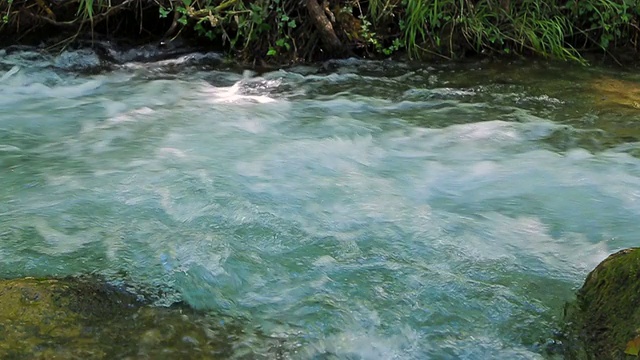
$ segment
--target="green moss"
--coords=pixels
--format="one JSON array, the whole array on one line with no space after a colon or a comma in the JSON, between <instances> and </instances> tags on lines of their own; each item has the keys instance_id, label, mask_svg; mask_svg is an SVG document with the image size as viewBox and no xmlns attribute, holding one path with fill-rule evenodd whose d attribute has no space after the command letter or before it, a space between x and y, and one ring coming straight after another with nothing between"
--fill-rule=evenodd
<instances>
[{"instance_id":1,"label":"green moss","mask_svg":"<svg viewBox=\"0 0 640 360\"><path fill-rule=\"evenodd\" d=\"M624 351L628 342L637 336L640 328L640 247L621 251L610 256L589 274L583 286L578 292L576 303L569 306L568 319L570 323L570 344L568 358L607 359L620 359L625 357Z\"/></svg>"},{"instance_id":2,"label":"green moss","mask_svg":"<svg viewBox=\"0 0 640 360\"><path fill-rule=\"evenodd\" d=\"M86 359L139 358L166 359L213 359L227 357L231 350L231 343L241 330L232 326L214 327L214 320L205 314L186 308L156 308L142 302L134 295L95 279L39 279L0 280L0 359L68 359L79 358Z\"/></svg>"}]
</instances>

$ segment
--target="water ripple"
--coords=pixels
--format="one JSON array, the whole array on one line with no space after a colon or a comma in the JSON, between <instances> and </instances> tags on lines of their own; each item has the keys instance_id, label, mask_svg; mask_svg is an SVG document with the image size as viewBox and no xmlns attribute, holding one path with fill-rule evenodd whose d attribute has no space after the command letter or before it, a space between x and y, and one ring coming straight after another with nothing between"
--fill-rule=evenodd
<instances>
[{"instance_id":1,"label":"water ripple","mask_svg":"<svg viewBox=\"0 0 640 360\"><path fill-rule=\"evenodd\" d=\"M640 161L633 155L636 143L617 143L594 148L580 147L581 138L599 142L600 132L561 123L547 115L576 101L538 93L526 87L474 84L446 67L420 70L350 62L334 67L284 70L264 74L186 71L179 76L165 77L131 64L100 75L77 76L45 66L55 60L42 55L1 53L0 104L0 216L0 273L4 276L62 275L83 272L127 274L128 280L165 290L166 297L157 302L164 305L179 301L247 321L247 327L283 341L283 357L308 359L541 358L560 318L563 305L585 274L614 249L635 244L640 212ZM248 329L236 356L269 353L269 343ZM388 74L376 74L375 66L387 67Z\"/></svg>"}]
</instances>

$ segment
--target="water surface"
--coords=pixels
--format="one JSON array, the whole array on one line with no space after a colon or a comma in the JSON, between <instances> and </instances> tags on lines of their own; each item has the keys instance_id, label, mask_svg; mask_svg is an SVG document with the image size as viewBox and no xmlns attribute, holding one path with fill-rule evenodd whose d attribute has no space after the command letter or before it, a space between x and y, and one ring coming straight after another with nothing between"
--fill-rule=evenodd
<instances>
[{"instance_id":1,"label":"water surface","mask_svg":"<svg viewBox=\"0 0 640 360\"><path fill-rule=\"evenodd\" d=\"M637 244L640 212L640 164L636 110L619 106L603 107L590 84L604 77L635 79L640 77L611 70L544 63L491 64L477 63L433 67L373 62L344 61L329 67L301 67L259 74L232 70L131 63L94 75L83 75L58 66L59 59L21 51L0 56L0 277L55 276L92 272L164 290L159 306L182 300L197 308L238 319L246 326L245 338L239 339L233 358L340 359L536 359L554 357L551 344L562 319L562 308L594 266L611 252ZM266 338L282 340L277 351Z\"/></svg>"}]
</instances>

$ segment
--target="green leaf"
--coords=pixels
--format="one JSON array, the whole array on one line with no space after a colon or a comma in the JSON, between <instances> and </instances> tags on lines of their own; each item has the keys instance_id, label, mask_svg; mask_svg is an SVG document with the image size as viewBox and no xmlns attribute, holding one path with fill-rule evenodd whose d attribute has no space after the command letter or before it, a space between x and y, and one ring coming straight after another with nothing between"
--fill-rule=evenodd
<instances>
[{"instance_id":1,"label":"green leaf","mask_svg":"<svg viewBox=\"0 0 640 360\"><path fill-rule=\"evenodd\" d=\"M267 53L267 56L273 56L277 55L277 50L273 48L270 48Z\"/></svg>"},{"instance_id":2,"label":"green leaf","mask_svg":"<svg viewBox=\"0 0 640 360\"><path fill-rule=\"evenodd\" d=\"M160 18L166 18L170 12L170 10L163 7L160 7L159 10Z\"/></svg>"},{"instance_id":3,"label":"green leaf","mask_svg":"<svg viewBox=\"0 0 640 360\"><path fill-rule=\"evenodd\" d=\"M271 26L270 25L266 23L263 23L259 25L258 28L257 28L260 33L267 32L271 30Z\"/></svg>"},{"instance_id":4,"label":"green leaf","mask_svg":"<svg viewBox=\"0 0 640 360\"><path fill-rule=\"evenodd\" d=\"M296 24L295 20L292 20L288 22L288 27L292 29L295 28L296 28L297 24Z\"/></svg>"},{"instance_id":5,"label":"green leaf","mask_svg":"<svg viewBox=\"0 0 640 360\"><path fill-rule=\"evenodd\" d=\"M640 336L638 336L633 339L627 343L627 346L625 350L625 354L636 356L640 353Z\"/></svg>"}]
</instances>

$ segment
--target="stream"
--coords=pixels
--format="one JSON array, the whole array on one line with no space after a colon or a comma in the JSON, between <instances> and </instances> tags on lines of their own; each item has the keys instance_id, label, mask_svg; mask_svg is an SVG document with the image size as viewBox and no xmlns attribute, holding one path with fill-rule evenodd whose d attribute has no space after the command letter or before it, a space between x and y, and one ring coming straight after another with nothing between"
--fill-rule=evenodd
<instances>
[{"instance_id":1,"label":"stream","mask_svg":"<svg viewBox=\"0 0 640 360\"><path fill-rule=\"evenodd\" d=\"M0 53L0 277L53 276L93 273L163 291L157 307L183 301L195 308L237 319L245 329L229 359L536 359L561 358L555 336L562 326L563 308L593 268L611 252L636 245L640 229L640 112L599 93L596 84L606 81L640 81L640 75L609 68L547 62L470 62L434 66L388 62L348 60L257 73L214 62L189 62L193 55L155 62L125 62L101 71L80 71L71 65L97 61L83 52L56 56L25 50Z\"/></svg>"}]
</instances>

